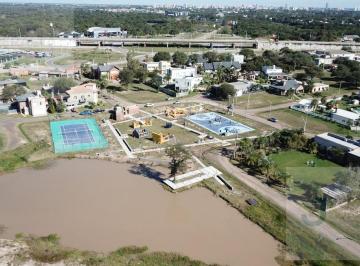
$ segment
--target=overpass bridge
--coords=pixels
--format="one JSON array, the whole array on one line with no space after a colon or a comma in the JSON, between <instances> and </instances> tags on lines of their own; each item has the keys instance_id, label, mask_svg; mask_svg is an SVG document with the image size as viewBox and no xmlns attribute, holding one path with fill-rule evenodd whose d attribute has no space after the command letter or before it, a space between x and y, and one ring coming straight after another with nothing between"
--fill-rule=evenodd
<instances>
[{"instance_id":1,"label":"overpass bridge","mask_svg":"<svg viewBox=\"0 0 360 266\"><path fill-rule=\"evenodd\" d=\"M252 40L239 38L219 39L199 39L195 38L191 39L171 38L83 38L71 39L44 37L0 37L0 48L65 48L88 47L122 47L126 46L159 47L187 47L226 48L252 48L262 50L279 50L282 48L287 47L294 50L339 50L345 46L350 48L355 51L360 51L360 43L352 42L331 42L309 41L282 41L276 42L263 39L254 39Z\"/></svg>"}]
</instances>

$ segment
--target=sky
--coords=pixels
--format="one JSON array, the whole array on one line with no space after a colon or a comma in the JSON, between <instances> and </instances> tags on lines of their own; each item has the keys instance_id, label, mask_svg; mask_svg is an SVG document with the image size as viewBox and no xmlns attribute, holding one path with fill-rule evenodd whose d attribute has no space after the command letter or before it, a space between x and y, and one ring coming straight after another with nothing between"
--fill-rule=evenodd
<instances>
[{"instance_id":1,"label":"sky","mask_svg":"<svg viewBox=\"0 0 360 266\"><path fill-rule=\"evenodd\" d=\"M35 3L68 3L75 4L73 3L82 4L143 4L147 5L162 4L178 4L201 5L230 5L255 4L269 6L285 6L286 3L288 6L299 7L325 7L326 2L328 2L329 7L338 8L360 7L360 0L302 0L75 0L77 1L71 0L0 0L0 2L4 2L21 3L25 2L28 3L30 2Z\"/></svg>"}]
</instances>

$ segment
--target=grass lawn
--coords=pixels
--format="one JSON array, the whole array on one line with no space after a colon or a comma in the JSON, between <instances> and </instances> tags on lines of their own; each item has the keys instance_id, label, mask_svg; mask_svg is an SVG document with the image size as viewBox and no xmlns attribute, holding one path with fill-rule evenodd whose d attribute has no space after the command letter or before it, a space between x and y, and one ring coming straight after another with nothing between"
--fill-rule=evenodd
<instances>
[{"instance_id":1,"label":"grass lawn","mask_svg":"<svg viewBox=\"0 0 360 266\"><path fill-rule=\"evenodd\" d=\"M40 161L36 161L30 160L33 154L48 150L48 144L44 142L38 142L32 143L25 144L13 150L0 153L0 173L4 173L7 172L12 171L18 168L28 166L35 166L39 165Z\"/></svg>"},{"instance_id":2,"label":"grass lawn","mask_svg":"<svg viewBox=\"0 0 360 266\"><path fill-rule=\"evenodd\" d=\"M115 61L119 61L123 59L124 59L124 55L120 53L109 51L111 50L96 49L93 49L89 50L73 50L71 54L71 55L64 57L54 61L55 64L63 65L72 64L76 62L93 62L99 64L101 64Z\"/></svg>"},{"instance_id":3,"label":"grass lawn","mask_svg":"<svg viewBox=\"0 0 360 266\"><path fill-rule=\"evenodd\" d=\"M0 151L4 148L5 144L5 138L4 133L3 135L0 131Z\"/></svg>"},{"instance_id":4,"label":"grass lawn","mask_svg":"<svg viewBox=\"0 0 360 266\"><path fill-rule=\"evenodd\" d=\"M279 167L285 171L293 177L294 185L290 190L289 195L290 196L302 201L307 201L307 193L310 185L314 185L320 188L321 187L333 183L334 179L336 173L342 169L342 167L334 163L327 160L320 159L315 155L297 151L286 151L270 155L270 157L275 163ZM315 167L307 166L307 161L315 161Z\"/></svg>"},{"instance_id":5,"label":"grass lawn","mask_svg":"<svg viewBox=\"0 0 360 266\"><path fill-rule=\"evenodd\" d=\"M358 242L360 243L360 232L359 228L360 220L360 200L357 200L350 203L343 207L334 210L327 213L326 220Z\"/></svg>"},{"instance_id":6,"label":"grass lawn","mask_svg":"<svg viewBox=\"0 0 360 266\"><path fill-rule=\"evenodd\" d=\"M160 92L159 92L153 88L144 84L129 84L127 91L117 92L117 95L131 102L140 104L147 103L152 103L161 101L165 101L165 100L170 97L164 93Z\"/></svg>"},{"instance_id":7,"label":"grass lawn","mask_svg":"<svg viewBox=\"0 0 360 266\"><path fill-rule=\"evenodd\" d=\"M198 139L197 134L188 131L175 125L171 128L164 128L165 122L159 119L152 118L152 127L146 127L150 132L154 132L174 135L175 138L172 143L175 141L178 143L185 144L195 143ZM122 134L127 134L130 136L127 140L130 146L134 149L140 148L147 149L162 147L166 146L166 144L157 144L152 141L151 134L148 138L142 139L136 139L131 136L133 131L132 122L128 122L124 123L119 123L114 126L119 129Z\"/></svg>"},{"instance_id":8,"label":"grass lawn","mask_svg":"<svg viewBox=\"0 0 360 266\"><path fill-rule=\"evenodd\" d=\"M356 137L360 137L360 132L351 131L351 130L343 127L335 123L323 120L319 118L315 118L294 110L288 109L282 109L276 110L271 112L271 116L269 112L262 113L259 115L265 118L271 117L275 117L281 122L283 122L293 128L304 128L304 120L307 116L307 120L306 131L308 133L317 134L326 132L330 132L339 134L344 136L349 135Z\"/></svg>"},{"instance_id":9,"label":"grass lawn","mask_svg":"<svg viewBox=\"0 0 360 266\"><path fill-rule=\"evenodd\" d=\"M250 110L251 109L266 107L270 107L270 101L272 105L276 105L284 103L291 102L292 100L285 96L280 96L272 94L265 92L255 92L257 93L252 93L250 94L237 97L236 102L237 100L236 106L239 108L243 109L247 109L247 106ZM248 106L248 102L249 100L249 104Z\"/></svg>"}]
</instances>

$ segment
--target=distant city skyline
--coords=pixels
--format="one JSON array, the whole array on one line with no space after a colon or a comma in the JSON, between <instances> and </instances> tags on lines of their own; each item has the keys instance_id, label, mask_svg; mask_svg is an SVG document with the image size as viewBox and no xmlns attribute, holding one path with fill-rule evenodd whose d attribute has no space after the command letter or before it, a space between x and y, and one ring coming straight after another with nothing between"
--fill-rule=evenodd
<instances>
[{"instance_id":1,"label":"distant city skyline","mask_svg":"<svg viewBox=\"0 0 360 266\"><path fill-rule=\"evenodd\" d=\"M222 6L230 6L253 5L269 6L284 7L313 7L344 8L360 8L359 0L350 0L346 1L340 0L316 1L310 0L240 0L235 1L231 0L184 0L186 1L178 0L171 0L173 1L165 0L123 0L119 1L107 0L79 0L75 1L71 0L11 0L13 1L5 0L0 0L1 3L7 2L10 3L55 3L78 4L94 4L129 5L173 5L171 4L180 5L186 5L207 6L213 5Z\"/></svg>"}]
</instances>

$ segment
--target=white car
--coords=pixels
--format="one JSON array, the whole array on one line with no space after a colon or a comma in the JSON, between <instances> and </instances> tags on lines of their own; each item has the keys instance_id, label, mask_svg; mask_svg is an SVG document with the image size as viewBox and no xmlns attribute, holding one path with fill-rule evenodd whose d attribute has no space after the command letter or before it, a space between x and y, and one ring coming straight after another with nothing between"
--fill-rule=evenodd
<instances>
[{"instance_id":1,"label":"white car","mask_svg":"<svg viewBox=\"0 0 360 266\"><path fill-rule=\"evenodd\" d=\"M147 103L143 106L146 107L153 107L155 105L152 103Z\"/></svg>"}]
</instances>

